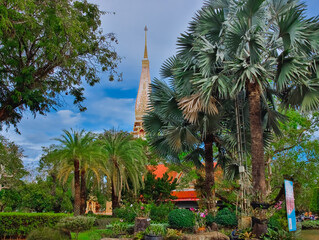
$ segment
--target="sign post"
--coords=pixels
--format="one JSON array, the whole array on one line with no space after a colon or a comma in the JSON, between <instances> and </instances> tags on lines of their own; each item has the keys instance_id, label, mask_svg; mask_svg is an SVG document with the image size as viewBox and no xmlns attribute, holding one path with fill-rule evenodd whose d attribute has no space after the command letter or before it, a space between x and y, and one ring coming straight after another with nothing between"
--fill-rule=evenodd
<instances>
[{"instance_id":1,"label":"sign post","mask_svg":"<svg viewBox=\"0 0 319 240\"><path fill-rule=\"evenodd\" d=\"M295 231L297 230L296 221L295 206L294 201L293 182L288 180L284 180L285 189L286 201L287 216L288 220L288 225L289 231Z\"/></svg>"}]
</instances>

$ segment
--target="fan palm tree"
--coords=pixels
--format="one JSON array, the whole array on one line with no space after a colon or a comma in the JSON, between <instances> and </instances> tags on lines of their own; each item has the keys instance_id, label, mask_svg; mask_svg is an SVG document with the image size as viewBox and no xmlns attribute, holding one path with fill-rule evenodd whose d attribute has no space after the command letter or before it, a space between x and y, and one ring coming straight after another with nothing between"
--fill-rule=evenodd
<instances>
[{"instance_id":1,"label":"fan palm tree","mask_svg":"<svg viewBox=\"0 0 319 240\"><path fill-rule=\"evenodd\" d=\"M174 84L176 79L172 75L170 88L165 82L155 79L151 85L152 89L150 96L150 111L143 117L144 126L150 143L161 156L165 157L168 161L178 162L180 153L184 152L188 153L185 158L186 160L193 161L197 167L205 167L205 191L203 192L208 210L215 211L214 196L214 169L213 146L216 145L220 153L225 151L223 141L219 138L223 130L222 123L227 121L226 115L222 109L217 110L217 108L212 111L220 113L218 114L213 114L201 108L201 102L194 93L190 98L184 97L179 101L179 97ZM165 62L162 71L168 71L172 69L168 62ZM217 160L222 154L215 154ZM203 165L201 160L205 160ZM198 106L199 110L195 110Z\"/></svg>"},{"instance_id":2,"label":"fan palm tree","mask_svg":"<svg viewBox=\"0 0 319 240\"><path fill-rule=\"evenodd\" d=\"M187 69L195 64L199 69L199 78L193 78L192 82L201 92L201 97L207 102L216 94L224 94L225 87L230 89L231 96L235 96L245 89L248 98L252 165L252 177L255 200L261 203L265 202L266 194L265 168L263 138L262 105L266 103L266 95L276 93L276 97L286 107L294 107L304 110L316 109L319 105L318 70L317 72L318 58L319 36L318 18L306 19L305 14L305 5L296 0L209 0L197 14L194 20L190 25L188 33L183 34L179 42L181 55L184 63L183 68ZM254 229L258 237L265 228L260 231ZM232 82L232 87L225 86L225 82Z\"/></svg>"},{"instance_id":3,"label":"fan palm tree","mask_svg":"<svg viewBox=\"0 0 319 240\"><path fill-rule=\"evenodd\" d=\"M58 178L66 182L72 172L73 172L74 176L74 215L76 216L85 213L86 197L86 174L89 169L94 172L98 174L98 171L100 164L98 161L100 159L98 154L99 152L99 148L97 148L94 142L94 137L91 132L87 132L87 133L83 130L79 131L75 131L71 129L71 131L63 130L64 134L59 138L55 139L61 143L57 148L57 149L54 153L55 157L59 160L58 174Z\"/></svg>"},{"instance_id":4,"label":"fan palm tree","mask_svg":"<svg viewBox=\"0 0 319 240\"><path fill-rule=\"evenodd\" d=\"M143 176L145 175L146 171L147 158L142 144L126 132L112 130L110 131L105 131L99 138L98 144L99 144L103 158L103 165L101 169L107 177L107 181L111 181L112 193L112 208L114 209L120 207L121 193L124 187L128 188L128 179L133 187L134 193L137 194L137 190L143 185Z\"/></svg>"}]
</instances>

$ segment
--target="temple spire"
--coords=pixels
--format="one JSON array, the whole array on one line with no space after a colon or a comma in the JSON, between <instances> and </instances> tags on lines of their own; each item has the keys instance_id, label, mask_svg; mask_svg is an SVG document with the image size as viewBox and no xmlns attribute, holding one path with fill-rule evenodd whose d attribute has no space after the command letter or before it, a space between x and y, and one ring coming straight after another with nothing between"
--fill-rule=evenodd
<instances>
[{"instance_id":1,"label":"temple spire","mask_svg":"<svg viewBox=\"0 0 319 240\"><path fill-rule=\"evenodd\" d=\"M144 29L145 33L145 44L144 55L144 59L147 59L148 58L147 45L147 33L148 29L146 25Z\"/></svg>"},{"instance_id":2,"label":"temple spire","mask_svg":"<svg viewBox=\"0 0 319 240\"><path fill-rule=\"evenodd\" d=\"M150 75L149 62L147 50L147 27L146 25L144 29L145 33L145 44L144 57L142 60L142 69L139 86L135 107L135 120L133 129L133 133L134 137L140 138L144 138L145 136L145 132L143 126L143 117L146 112L147 112L149 100L150 84L151 84Z\"/></svg>"}]
</instances>

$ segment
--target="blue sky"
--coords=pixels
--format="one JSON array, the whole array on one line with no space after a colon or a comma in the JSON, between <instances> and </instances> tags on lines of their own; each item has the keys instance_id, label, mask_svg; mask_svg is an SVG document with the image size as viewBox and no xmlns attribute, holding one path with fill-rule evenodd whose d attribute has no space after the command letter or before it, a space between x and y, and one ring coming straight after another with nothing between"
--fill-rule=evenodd
<instances>
[{"instance_id":1,"label":"blue sky","mask_svg":"<svg viewBox=\"0 0 319 240\"><path fill-rule=\"evenodd\" d=\"M132 131L134 120L134 110L141 69L141 61L143 57L144 43L144 26L148 25L148 51L150 63L150 70L151 78L158 77L161 64L169 57L175 54L177 37L187 29L187 25L196 12L202 5L204 1L200 0L88 0L99 5L101 10L109 12L115 12L115 14L107 14L102 17L102 28L105 33L114 32L119 40L119 44L115 46L117 51L123 58L118 71L123 73L123 82L108 82L107 74L101 74L102 81L94 87L87 87L85 91L86 102L84 103L88 110L81 114L71 103L70 99L65 99L65 105L43 117L39 115L35 118L28 113L24 113L24 118L18 125L21 135L15 133L13 128L1 133L22 147L26 156L24 160L26 164L37 162L42 154L41 147L56 143L53 139L60 136L63 129L83 129L96 132L101 132L105 129L115 128L128 131ZM319 15L319 0L306 0L309 16Z\"/></svg>"}]
</instances>

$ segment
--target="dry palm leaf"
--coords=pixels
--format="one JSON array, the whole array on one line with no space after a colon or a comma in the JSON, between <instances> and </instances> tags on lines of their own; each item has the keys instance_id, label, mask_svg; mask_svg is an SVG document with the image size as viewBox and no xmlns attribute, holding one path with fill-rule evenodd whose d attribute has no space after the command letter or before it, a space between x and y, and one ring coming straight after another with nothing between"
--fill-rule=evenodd
<instances>
[{"instance_id":1,"label":"dry palm leaf","mask_svg":"<svg viewBox=\"0 0 319 240\"><path fill-rule=\"evenodd\" d=\"M211 96L209 101L208 104L205 104L202 99L200 94L198 93L183 98L179 100L178 105L181 110L182 110L185 117L190 123L194 123L198 121L198 116L199 112L203 112L210 115L218 114L218 110L216 106L216 99Z\"/></svg>"}]
</instances>

